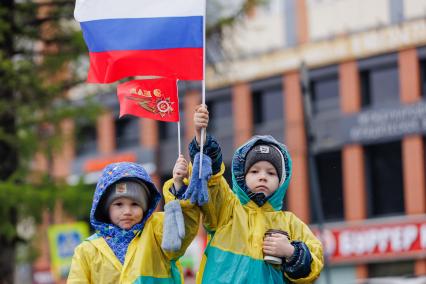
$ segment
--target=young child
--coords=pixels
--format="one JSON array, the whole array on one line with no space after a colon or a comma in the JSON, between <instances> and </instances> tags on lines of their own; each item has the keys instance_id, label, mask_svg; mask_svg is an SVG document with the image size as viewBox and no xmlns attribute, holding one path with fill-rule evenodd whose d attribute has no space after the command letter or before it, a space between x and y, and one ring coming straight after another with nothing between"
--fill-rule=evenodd
<instances>
[{"instance_id":1,"label":"young child","mask_svg":"<svg viewBox=\"0 0 426 284\"><path fill-rule=\"evenodd\" d=\"M109 164L103 171L102 175L97 184L90 214L90 223L97 232L78 246L75 250L67 283L183 283L183 277L178 260L197 233L199 221L199 209L192 210L193 206L186 202L181 202L186 222L185 227L186 235L182 242L181 249L175 252L169 252L162 249L164 212L153 213L161 198L160 194L142 165L126 162Z\"/></svg>"},{"instance_id":2,"label":"young child","mask_svg":"<svg viewBox=\"0 0 426 284\"><path fill-rule=\"evenodd\" d=\"M318 277L323 266L323 256L321 243L303 222L290 212L281 210L285 194L289 185L292 169L291 158L285 146L279 143L271 136L255 136L236 150L232 163L232 190L223 177L224 169L220 147L213 137L207 135L203 152L211 158L213 177L208 181L209 199L208 204L201 206L203 222L211 238L206 248L196 283L312 283ZM209 116L205 106L199 106L194 115L196 136L189 146L191 160L198 159L199 146L201 135L201 128L207 127ZM272 264L264 261L264 255L279 257L282 261L282 265ZM273 233L265 237L265 233L271 229L279 230L289 234Z\"/></svg>"}]
</instances>

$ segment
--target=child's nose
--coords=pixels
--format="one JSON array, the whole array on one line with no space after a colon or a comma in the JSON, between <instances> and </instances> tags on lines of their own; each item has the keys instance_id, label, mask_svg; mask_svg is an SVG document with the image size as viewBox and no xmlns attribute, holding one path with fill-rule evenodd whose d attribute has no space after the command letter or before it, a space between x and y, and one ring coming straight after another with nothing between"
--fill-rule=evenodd
<instances>
[{"instance_id":1,"label":"child's nose","mask_svg":"<svg viewBox=\"0 0 426 284\"><path fill-rule=\"evenodd\" d=\"M126 205L123 209L123 213L126 214L130 214L131 212L131 208L127 206Z\"/></svg>"},{"instance_id":2,"label":"child's nose","mask_svg":"<svg viewBox=\"0 0 426 284\"><path fill-rule=\"evenodd\" d=\"M266 180L267 175L265 174L267 173L261 172L259 174L259 179L262 180Z\"/></svg>"}]
</instances>

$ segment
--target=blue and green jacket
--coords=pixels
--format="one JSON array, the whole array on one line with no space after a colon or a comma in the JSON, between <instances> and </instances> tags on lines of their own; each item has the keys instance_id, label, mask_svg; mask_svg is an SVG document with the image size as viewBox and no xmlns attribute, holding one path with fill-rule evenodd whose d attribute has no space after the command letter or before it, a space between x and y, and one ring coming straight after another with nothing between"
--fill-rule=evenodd
<instances>
[{"instance_id":1,"label":"blue and green jacket","mask_svg":"<svg viewBox=\"0 0 426 284\"><path fill-rule=\"evenodd\" d=\"M323 256L322 245L306 225L292 213L287 211L282 211L283 201L291 179L292 165L289 153L284 145L279 143L272 136L256 136L236 150L232 162L232 189L223 177L224 169L220 147L216 140L208 135L203 152L212 158L213 177L208 181L209 197L209 202L201 207L203 215L203 224L209 233L209 241L207 245L196 283L312 283L318 278L323 266ZM283 154L285 162L286 177L277 190L266 201L263 205L259 206L248 197L244 174L244 166L246 154L256 143L266 143L275 145ZM295 253L290 259L284 260L282 266L268 264L263 259L263 243L264 233L270 229L277 229L288 232L290 240L295 248ZM192 160L200 149L194 139L190 144L189 149Z\"/></svg>"}]
</instances>

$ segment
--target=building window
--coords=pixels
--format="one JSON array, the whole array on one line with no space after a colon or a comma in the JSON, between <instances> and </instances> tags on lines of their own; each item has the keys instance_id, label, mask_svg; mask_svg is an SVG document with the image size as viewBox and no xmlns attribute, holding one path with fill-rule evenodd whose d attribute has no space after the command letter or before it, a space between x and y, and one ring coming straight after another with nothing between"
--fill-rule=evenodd
<instances>
[{"instance_id":1,"label":"building window","mask_svg":"<svg viewBox=\"0 0 426 284\"><path fill-rule=\"evenodd\" d=\"M426 97L426 59L422 59L420 62L420 77L421 91L421 95L424 97Z\"/></svg>"},{"instance_id":2,"label":"building window","mask_svg":"<svg viewBox=\"0 0 426 284\"><path fill-rule=\"evenodd\" d=\"M337 75L314 79L311 82L311 89L312 95L313 109L314 113L319 113L339 109L339 81Z\"/></svg>"},{"instance_id":3,"label":"building window","mask_svg":"<svg viewBox=\"0 0 426 284\"><path fill-rule=\"evenodd\" d=\"M139 139L139 119L132 117L127 116L116 120L115 122L116 136L116 141L117 149L121 149L126 148L132 146L138 145Z\"/></svg>"},{"instance_id":4,"label":"building window","mask_svg":"<svg viewBox=\"0 0 426 284\"><path fill-rule=\"evenodd\" d=\"M368 274L369 278L389 277L393 277L397 276L401 277L406 276L411 276L415 275L414 265L414 261L401 261L397 262L379 263L368 264Z\"/></svg>"},{"instance_id":5,"label":"building window","mask_svg":"<svg viewBox=\"0 0 426 284\"><path fill-rule=\"evenodd\" d=\"M257 90L253 92L253 119L254 124L262 124L273 121L282 120L283 118L283 92L281 88L269 88L262 90Z\"/></svg>"},{"instance_id":6,"label":"building window","mask_svg":"<svg viewBox=\"0 0 426 284\"><path fill-rule=\"evenodd\" d=\"M177 140L178 132L178 125L177 123L169 122L164 122L160 121L158 122L159 132L159 137L160 141L163 141L176 138ZM182 128L181 130L181 136L182 134Z\"/></svg>"},{"instance_id":7,"label":"building window","mask_svg":"<svg viewBox=\"0 0 426 284\"><path fill-rule=\"evenodd\" d=\"M423 139L423 153L424 169L424 174L426 177L426 136L424 136Z\"/></svg>"},{"instance_id":8,"label":"building window","mask_svg":"<svg viewBox=\"0 0 426 284\"><path fill-rule=\"evenodd\" d=\"M232 128L232 101L230 96L226 96L228 97L223 97L219 99L211 100L207 102L207 105L209 113L209 131L216 132L230 128Z\"/></svg>"},{"instance_id":9,"label":"building window","mask_svg":"<svg viewBox=\"0 0 426 284\"><path fill-rule=\"evenodd\" d=\"M75 138L76 144L76 155L83 155L88 153L95 152L97 146L96 144L97 132L95 124L87 120L76 120L76 134Z\"/></svg>"},{"instance_id":10,"label":"building window","mask_svg":"<svg viewBox=\"0 0 426 284\"><path fill-rule=\"evenodd\" d=\"M360 73L361 87L361 103L362 107L370 106L371 104L371 99L370 80L370 75L369 71L363 71Z\"/></svg>"},{"instance_id":11,"label":"building window","mask_svg":"<svg viewBox=\"0 0 426 284\"><path fill-rule=\"evenodd\" d=\"M321 195L321 204L325 221L338 221L344 219L343 200L342 173L342 164L341 151L335 151L333 152L322 153L315 156L316 167L319 181L319 188ZM319 222L318 217L313 208L313 200L311 199L312 214L311 219L314 223ZM313 198L312 194L310 198Z\"/></svg>"},{"instance_id":12,"label":"building window","mask_svg":"<svg viewBox=\"0 0 426 284\"><path fill-rule=\"evenodd\" d=\"M361 81L361 87L362 105L363 107L367 106L378 107L382 106L400 104L399 87L399 75L398 66L394 64L362 70L360 75Z\"/></svg>"},{"instance_id":13,"label":"building window","mask_svg":"<svg viewBox=\"0 0 426 284\"><path fill-rule=\"evenodd\" d=\"M404 213L404 201L402 173L401 142L393 142L368 146L365 149L365 165L368 196L368 215L373 217L378 216L399 214Z\"/></svg>"}]
</instances>

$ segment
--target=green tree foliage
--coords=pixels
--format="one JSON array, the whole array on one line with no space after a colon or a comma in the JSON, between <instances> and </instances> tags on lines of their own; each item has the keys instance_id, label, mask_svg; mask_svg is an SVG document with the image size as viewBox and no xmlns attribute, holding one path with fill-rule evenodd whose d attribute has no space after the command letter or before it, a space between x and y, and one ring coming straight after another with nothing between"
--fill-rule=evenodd
<instances>
[{"instance_id":1,"label":"green tree foliage","mask_svg":"<svg viewBox=\"0 0 426 284\"><path fill-rule=\"evenodd\" d=\"M72 138L62 136L61 123L64 119L84 116L94 118L98 110L90 103L78 107L67 98L67 91L81 81L72 65L86 50L80 31L67 20L71 19L74 1L59 1L35 3L31 1L15 1L7 0L0 4L0 74L0 138L1 154L14 156L6 161L0 160L0 194L9 196L11 202L7 202L11 208L20 203L18 213L36 215L44 207L49 207L49 198L52 194L55 184L50 177L51 173L37 173L37 176L29 175L35 152L42 152L50 161L53 154L61 151L62 140ZM2 206L1 224L7 224L7 206Z\"/></svg>"},{"instance_id":2,"label":"green tree foliage","mask_svg":"<svg viewBox=\"0 0 426 284\"><path fill-rule=\"evenodd\" d=\"M85 209L86 215L91 204L86 201L91 198L92 191L85 190L82 186L70 187L66 183L54 180L49 172L35 172L32 162L36 153L44 154L50 166L53 154L61 152L62 139L71 139L61 132L61 123L64 119L84 116L90 118L94 118L99 109L89 102L78 107L67 98L67 90L81 82L75 67L82 54L86 53L86 48L80 31L72 20L74 1L29 1L1 0L0 5L0 197L1 202L0 211L0 283L12 283L16 244L21 240L17 232L18 221L30 217L39 222L41 214L44 210L52 210L56 200L61 199L69 212L75 212L83 218L81 211Z\"/></svg>"}]
</instances>

